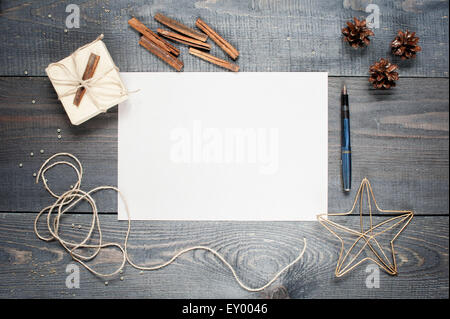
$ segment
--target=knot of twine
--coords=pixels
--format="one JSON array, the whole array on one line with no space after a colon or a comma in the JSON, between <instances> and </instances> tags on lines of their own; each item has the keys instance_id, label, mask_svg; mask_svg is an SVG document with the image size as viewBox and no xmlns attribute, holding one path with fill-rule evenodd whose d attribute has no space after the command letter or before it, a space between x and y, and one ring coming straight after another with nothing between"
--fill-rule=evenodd
<instances>
[{"instance_id":1,"label":"knot of twine","mask_svg":"<svg viewBox=\"0 0 450 319\"><path fill-rule=\"evenodd\" d=\"M140 270L155 270L163 268L171 264L181 255L194 250L205 250L213 254L225 265L229 268L233 276L239 285L244 289L250 292L256 292L264 290L280 277L280 275L301 259L306 249L306 239L303 239L304 243L303 247L297 258L283 268L270 280L263 286L256 288L252 288L244 284L237 275L236 271L226 259L214 249L204 246L195 246L184 249L175 254L171 259L158 265L150 266L144 266L135 264L130 257L127 249L128 241L131 231L131 219L126 199L119 189L113 186L99 186L87 192L83 191L80 187L83 174L83 169L79 160L73 155L69 153L57 153L48 158L41 166L36 178L36 184L41 179L45 188L57 200L51 205L46 207L39 212L34 222L34 231L38 238L45 241L57 240L65 250L67 250L73 259L79 263L92 273L100 277L109 277L118 274L124 267L127 261L133 267ZM98 210L95 202L91 195L102 190L112 190L118 193L124 205L128 220L128 226L123 244L117 243L103 242L102 231L100 226ZM92 209L92 221L87 235L79 242L70 241L61 237L59 228L61 217L71 208L82 200L87 201ZM77 176L77 181L71 189L60 195L57 194L50 189L47 183L45 176L46 172L58 165L66 165L72 168L75 172ZM120 250L122 255L122 260L117 269L109 273L102 273L95 270L86 263L94 258L98 255L102 248L114 247ZM47 211L47 228L50 235L46 237L40 234L37 228L38 220ZM53 159L61 156L70 157L76 164L63 160L50 163ZM98 244L89 243L96 228L98 235ZM83 248L94 249L93 253L85 255L80 252Z\"/></svg>"},{"instance_id":2,"label":"knot of twine","mask_svg":"<svg viewBox=\"0 0 450 319\"><path fill-rule=\"evenodd\" d=\"M76 56L78 52L95 43L103 39L104 35L102 34L93 41L79 48L70 55L74 65L74 72L73 72L63 64L59 62L52 63L47 67L58 67L62 69L67 77L64 79L58 78L48 75L51 81L56 84L73 86L62 94L58 94L58 99L60 100L64 97L74 95L79 88L83 87L86 89L86 93L94 105L102 112L106 112L107 106L103 105L92 92L92 88L101 87L109 89L111 94L117 94L117 90L97 83L101 79L103 79L106 75L115 70L119 73L119 69L113 62L113 66L102 73L95 76L89 79L83 80L81 75L78 72L78 68ZM109 82L120 89L119 94L119 98L130 93L123 85L123 83L119 80Z\"/></svg>"}]
</instances>

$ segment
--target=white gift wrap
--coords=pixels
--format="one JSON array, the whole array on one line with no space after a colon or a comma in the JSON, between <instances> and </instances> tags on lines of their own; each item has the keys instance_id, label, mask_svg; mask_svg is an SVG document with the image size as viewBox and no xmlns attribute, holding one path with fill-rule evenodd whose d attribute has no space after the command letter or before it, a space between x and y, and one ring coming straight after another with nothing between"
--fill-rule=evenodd
<instances>
[{"instance_id":1,"label":"white gift wrap","mask_svg":"<svg viewBox=\"0 0 450 319\"><path fill-rule=\"evenodd\" d=\"M45 70L70 120L73 125L78 125L94 117L100 113L105 112L110 108L124 101L128 98L128 93L120 77L118 69L115 65L103 41L102 42L102 35L94 41L80 48L71 55L56 63L50 64ZM91 52L101 57L92 79L88 86L79 106L73 104L75 93L85 69Z\"/></svg>"}]
</instances>

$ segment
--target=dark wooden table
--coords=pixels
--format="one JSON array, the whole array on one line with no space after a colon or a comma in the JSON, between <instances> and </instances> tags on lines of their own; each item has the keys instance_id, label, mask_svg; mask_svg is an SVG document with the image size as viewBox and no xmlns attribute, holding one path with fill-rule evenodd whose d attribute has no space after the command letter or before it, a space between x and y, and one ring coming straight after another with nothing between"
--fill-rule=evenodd
<instances>
[{"instance_id":1,"label":"dark wooden table","mask_svg":"<svg viewBox=\"0 0 450 319\"><path fill-rule=\"evenodd\" d=\"M32 297L71 298L75 297L214 298L449 298L449 270L448 252L449 234L449 156L448 1L376 1L380 11L380 28L376 29L371 45L367 49L354 50L342 41L340 30L352 16L365 17L366 0L274 1L139 0L119 1L56 1L2 0L0 7L0 298ZM138 262L154 264L164 261L180 249L193 245L206 245L219 250L236 267L244 282L253 286L262 285L284 265L291 261L302 247L302 237L307 238L308 246L304 258L263 293L248 293L237 285L228 269L213 256L201 251L186 254L164 270L142 273L127 265L122 280L115 278L107 284L81 267L80 289L66 289L66 266L72 262L70 256L55 242L42 242L33 234L33 222L38 210L53 202L41 185L35 185L32 175L49 155L58 152L73 152L83 163L86 175L82 188L117 184L117 107L77 127L71 126L44 71L48 64L59 60L102 33L113 58L122 71L156 72L173 70L137 45L138 34L127 26L127 20L134 15L155 30L158 25L151 17L158 11L192 26L199 15L241 51L239 63L242 71L329 71L329 212L338 212L350 209L357 187L347 197L341 192L339 159L340 149L339 93L342 83L346 83L351 93L353 160L353 181L355 185L365 176L369 178L382 209L413 209L416 217L395 243L400 275L393 277L381 271L379 288L366 288L366 263L342 278L335 278L334 272L339 250L339 242L316 222L134 222L130 246L132 255ZM382 57L387 57L400 64L398 87L381 92L370 88L367 80L369 64ZM106 240L122 242L126 225L116 219L117 202L115 193L103 193L96 197ZM417 31L423 51L413 61L401 61L389 54L389 44L399 28ZM69 238L78 238L85 233L90 217L88 207L80 205L64 219L62 227ZM190 55L181 47L185 71L223 71ZM62 167L49 175L53 187L62 191L74 182L75 175ZM66 5L78 2L81 14L80 28L65 31ZM109 270L120 258L118 251L106 250L93 262L98 269ZM344 222L355 227L359 224L359 216L348 216ZM225 57L220 49L213 45L212 54ZM71 227L72 223L82 225L81 229ZM60 127L62 139L56 138Z\"/></svg>"}]
</instances>

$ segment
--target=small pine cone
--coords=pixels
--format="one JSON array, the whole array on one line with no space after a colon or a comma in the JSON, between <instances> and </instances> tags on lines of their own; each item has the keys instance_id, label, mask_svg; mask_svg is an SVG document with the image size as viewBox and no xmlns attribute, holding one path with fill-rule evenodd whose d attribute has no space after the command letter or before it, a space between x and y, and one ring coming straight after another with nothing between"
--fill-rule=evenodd
<instances>
[{"instance_id":1,"label":"small pine cone","mask_svg":"<svg viewBox=\"0 0 450 319\"><path fill-rule=\"evenodd\" d=\"M381 58L379 61L374 63L369 69L369 73L371 74L369 78L369 82L372 83L373 87L377 89L388 89L396 85L395 81L399 79L399 76L397 72L394 71L398 69L398 66L391 63L386 59Z\"/></svg>"},{"instance_id":2,"label":"small pine cone","mask_svg":"<svg viewBox=\"0 0 450 319\"><path fill-rule=\"evenodd\" d=\"M369 45L370 41L369 37L374 35L373 31L366 26L366 20L359 20L354 16L354 24L350 21L347 22L347 27L342 28L342 33L344 36L344 41L348 42L353 48L363 47Z\"/></svg>"},{"instance_id":3,"label":"small pine cone","mask_svg":"<svg viewBox=\"0 0 450 319\"><path fill-rule=\"evenodd\" d=\"M400 29L397 36L391 43L392 52L394 55L401 56L402 60L413 58L415 58L417 52L421 51L421 48L418 44L420 38L415 36L415 32L410 32L407 30L403 33Z\"/></svg>"}]
</instances>

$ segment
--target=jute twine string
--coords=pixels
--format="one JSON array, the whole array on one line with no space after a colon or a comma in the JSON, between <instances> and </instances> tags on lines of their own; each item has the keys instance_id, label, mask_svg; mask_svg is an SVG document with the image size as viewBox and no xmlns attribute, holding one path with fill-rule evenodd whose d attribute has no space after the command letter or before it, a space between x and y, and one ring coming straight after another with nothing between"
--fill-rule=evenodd
<instances>
[{"instance_id":1,"label":"jute twine string","mask_svg":"<svg viewBox=\"0 0 450 319\"><path fill-rule=\"evenodd\" d=\"M71 72L65 65L59 62L51 63L47 68L58 67L62 69L67 77L63 79L54 77L48 74L48 76L52 82L52 83L73 86L62 94L58 94L58 99L60 100L64 97L74 95L79 88L83 87L86 89L86 93L94 104L100 111L105 112L107 111L107 106L101 104L100 102L92 92L91 88L103 88L108 90L108 95L115 95L119 92L117 98L119 98L133 92L128 91L120 80L116 81L103 82L101 85L97 82L116 69L117 73L119 69L113 62L113 66L89 79L83 80L78 68L76 56L80 51L93 44L103 39L104 35L102 34L93 41L79 48L70 55L71 60L73 61L75 72ZM110 87L104 87L105 82L112 84L120 89L119 91Z\"/></svg>"},{"instance_id":2,"label":"jute twine string","mask_svg":"<svg viewBox=\"0 0 450 319\"><path fill-rule=\"evenodd\" d=\"M165 267L171 264L180 256L188 252L196 250L204 250L210 252L229 268L233 276L239 285L244 289L250 292L256 292L264 290L280 277L281 274L291 267L301 259L306 249L306 239L304 239L304 245L298 257L275 274L273 278L264 285L257 288L252 288L243 283L230 263L219 253L215 250L206 246L195 246L184 249L175 254L171 259L161 264L153 266L144 266L136 264L130 257L127 249L128 241L131 231L131 220L127 202L123 194L118 188L111 186L99 186L87 192L80 189L83 173L83 169L79 160L73 155L69 153L57 153L48 158L42 165L36 177L36 184L41 179L45 188L56 200L53 204L42 209L36 217L34 224L34 231L38 238L45 241L49 241L56 240L68 251L72 258L96 276L103 277L109 277L118 274L124 267L127 262L133 267L140 270L157 270ZM123 203L128 219L128 226L123 244L110 242L104 243L99 218L98 210L95 201L91 195L101 190L112 190L118 193ZM82 200L87 201L92 210L92 218L89 230L86 236L79 242L70 241L62 238L59 229L61 216ZM72 189L60 195L52 191L48 185L45 176L46 172L59 165L66 165L73 169L77 176L77 180ZM103 273L96 270L85 263L95 258L102 249L107 247L114 247L120 250L123 258L119 267L114 271L107 273ZM46 237L40 234L37 227L38 222L40 218L46 211L47 215L47 228L50 236ZM98 244L87 243L92 239L95 228L99 234ZM65 160L49 163L56 158L65 156L72 159L77 165ZM78 251L84 248L90 248L95 251L87 256Z\"/></svg>"}]
</instances>

